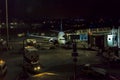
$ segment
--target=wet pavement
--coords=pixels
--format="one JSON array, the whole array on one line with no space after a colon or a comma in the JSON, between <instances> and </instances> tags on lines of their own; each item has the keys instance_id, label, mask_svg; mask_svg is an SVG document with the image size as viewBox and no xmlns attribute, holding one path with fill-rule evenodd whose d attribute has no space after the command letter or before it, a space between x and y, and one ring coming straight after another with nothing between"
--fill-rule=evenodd
<instances>
[{"instance_id":1,"label":"wet pavement","mask_svg":"<svg viewBox=\"0 0 120 80\"><path fill-rule=\"evenodd\" d=\"M72 49L54 48L56 49L43 49L45 50L40 49L39 52L40 62L43 68L41 69L41 73L37 75L33 75L29 74L29 78L28 76L26 80L70 80L71 76L73 76L75 71L74 71L75 69L72 54ZM24 73L22 69L23 57L21 53L19 53L19 50L21 49L15 49L14 47L14 50L6 52L1 52L0 58L4 59L6 61L8 69L7 73L4 79L2 80L22 80L24 79L17 79L24 75ZM78 75L81 70L81 65L88 64L92 65L90 66L95 66L103 68L109 72L111 74L119 75L120 73L120 69L115 67L110 67L112 66L107 63L103 63L102 60L103 59L99 56L96 56L97 52L95 51L87 50L83 50L79 49L77 50L78 54L77 59L78 59L77 64L77 68L76 70ZM22 44L21 47L22 49ZM20 45L19 46L20 48Z\"/></svg>"}]
</instances>

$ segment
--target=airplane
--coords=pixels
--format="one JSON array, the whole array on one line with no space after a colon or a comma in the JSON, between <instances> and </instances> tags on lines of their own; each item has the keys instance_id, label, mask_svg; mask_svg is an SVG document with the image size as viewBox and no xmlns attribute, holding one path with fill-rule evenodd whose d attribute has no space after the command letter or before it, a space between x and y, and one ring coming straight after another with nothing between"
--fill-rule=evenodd
<instances>
[{"instance_id":1,"label":"airplane","mask_svg":"<svg viewBox=\"0 0 120 80\"><path fill-rule=\"evenodd\" d=\"M42 36L35 35L31 34L28 35L31 37L36 37L40 38L49 39L49 42L54 44L54 45L58 44L61 45L65 45L70 41L67 41L67 38L65 34L66 31L63 31L62 28L62 22L61 20L61 25L60 26L61 30L59 31L55 31L53 32L58 32L58 36L56 37ZM52 29L52 31L53 31L53 30ZM68 31L68 30L67 29L67 31Z\"/></svg>"}]
</instances>

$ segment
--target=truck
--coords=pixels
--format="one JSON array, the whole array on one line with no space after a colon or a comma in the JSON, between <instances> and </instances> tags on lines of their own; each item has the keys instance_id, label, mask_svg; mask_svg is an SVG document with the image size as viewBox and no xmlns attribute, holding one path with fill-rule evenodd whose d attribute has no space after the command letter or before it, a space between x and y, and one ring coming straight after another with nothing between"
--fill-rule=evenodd
<instances>
[{"instance_id":1,"label":"truck","mask_svg":"<svg viewBox=\"0 0 120 80\"><path fill-rule=\"evenodd\" d=\"M28 72L33 74L40 73L41 68L39 58L39 54L38 49L37 49L33 46L27 46L24 48L23 61L23 69Z\"/></svg>"}]
</instances>

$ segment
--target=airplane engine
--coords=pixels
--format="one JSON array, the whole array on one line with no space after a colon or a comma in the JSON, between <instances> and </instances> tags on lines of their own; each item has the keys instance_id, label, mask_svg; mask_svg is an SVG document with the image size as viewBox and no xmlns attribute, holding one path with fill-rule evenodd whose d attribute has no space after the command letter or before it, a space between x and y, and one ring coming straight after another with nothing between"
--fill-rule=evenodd
<instances>
[{"instance_id":1,"label":"airplane engine","mask_svg":"<svg viewBox=\"0 0 120 80\"><path fill-rule=\"evenodd\" d=\"M49 41L49 42L54 44L54 45L58 44L58 43L57 39L51 38Z\"/></svg>"}]
</instances>

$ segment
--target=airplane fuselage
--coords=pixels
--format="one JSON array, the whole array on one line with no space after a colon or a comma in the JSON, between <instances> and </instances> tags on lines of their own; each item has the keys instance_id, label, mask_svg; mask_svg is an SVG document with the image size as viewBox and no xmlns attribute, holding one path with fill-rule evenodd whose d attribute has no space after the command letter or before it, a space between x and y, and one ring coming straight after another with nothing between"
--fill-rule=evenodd
<instances>
[{"instance_id":1,"label":"airplane fuselage","mask_svg":"<svg viewBox=\"0 0 120 80\"><path fill-rule=\"evenodd\" d=\"M60 31L58 34L58 43L61 45L65 45L66 43L65 36L64 38L65 34L63 31Z\"/></svg>"}]
</instances>

